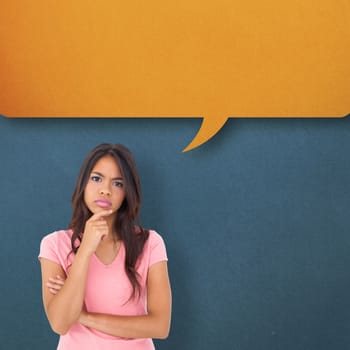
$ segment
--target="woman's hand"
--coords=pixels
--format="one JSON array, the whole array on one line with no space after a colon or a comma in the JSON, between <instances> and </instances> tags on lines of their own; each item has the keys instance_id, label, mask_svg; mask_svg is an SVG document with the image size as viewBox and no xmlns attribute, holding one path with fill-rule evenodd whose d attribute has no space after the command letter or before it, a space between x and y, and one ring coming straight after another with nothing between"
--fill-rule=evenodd
<instances>
[{"instance_id":1,"label":"woman's hand","mask_svg":"<svg viewBox=\"0 0 350 350\"><path fill-rule=\"evenodd\" d=\"M109 232L109 228L105 217L110 215L112 212L112 210L104 210L97 213L90 217L90 219L86 221L82 242L80 246L79 250L83 250L89 254L93 254L96 250L101 241L108 236Z\"/></svg>"},{"instance_id":2,"label":"woman's hand","mask_svg":"<svg viewBox=\"0 0 350 350\"><path fill-rule=\"evenodd\" d=\"M51 293L55 295L57 294L64 284L65 280L64 278L59 275L55 276L57 277L49 277L49 279L46 285Z\"/></svg>"}]
</instances>

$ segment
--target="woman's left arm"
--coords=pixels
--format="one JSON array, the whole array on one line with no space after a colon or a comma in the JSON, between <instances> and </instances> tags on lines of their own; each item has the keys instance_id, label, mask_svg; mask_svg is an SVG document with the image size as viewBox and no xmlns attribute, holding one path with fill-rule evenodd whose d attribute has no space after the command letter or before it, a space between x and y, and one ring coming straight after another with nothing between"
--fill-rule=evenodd
<instances>
[{"instance_id":1,"label":"woman's left arm","mask_svg":"<svg viewBox=\"0 0 350 350\"><path fill-rule=\"evenodd\" d=\"M113 315L82 312L78 321L82 324L86 326L108 334L124 338L154 338L165 339L169 335L171 316L171 291L166 260L153 264L149 269L147 280L147 314L140 316L119 316Z\"/></svg>"}]
</instances>

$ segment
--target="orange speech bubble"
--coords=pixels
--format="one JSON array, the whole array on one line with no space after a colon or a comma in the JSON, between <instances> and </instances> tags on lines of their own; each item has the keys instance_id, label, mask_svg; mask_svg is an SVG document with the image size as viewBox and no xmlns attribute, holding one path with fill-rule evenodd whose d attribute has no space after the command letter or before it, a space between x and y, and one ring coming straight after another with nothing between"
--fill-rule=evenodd
<instances>
[{"instance_id":1,"label":"orange speech bubble","mask_svg":"<svg viewBox=\"0 0 350 350\"><path fill-rule=\"evenodd\" d=\"M1 78L0 97L0 114L10 117L120 117L203 118L201 129L185 150L190 150L207 141L223 126L228 117L343 117L350 111L350 33L348 21L350 10L350 1L319 0L315 1L299 0L286 2L278 0L233 1L229 0L205 1L192 0L164 1L122 1L110 0L40 1L15 0L3 2L0 16L0 74Z\"/></svg>"}]
</instances>

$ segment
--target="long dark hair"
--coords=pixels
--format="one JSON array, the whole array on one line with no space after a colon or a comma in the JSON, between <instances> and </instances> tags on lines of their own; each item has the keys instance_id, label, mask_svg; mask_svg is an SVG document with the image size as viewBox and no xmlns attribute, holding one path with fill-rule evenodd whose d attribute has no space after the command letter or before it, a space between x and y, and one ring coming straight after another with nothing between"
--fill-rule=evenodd
<instances>
[{"instance_id":1,"label":"long dark hair","mask_svg":"<svg viewBox=\"0 0 350 350\"><path fill-rule=\"evenodd\" d=\"M140 181L134 158L129 150L124 146L120 144L100 144L93 149L87 156L82 165L72 197L73 213L69 228L73 231L71 239L72 253L76 253L82 240L82 236L86 221L92 216L92 212L89 210L84 201L84 191L93 168L98 160L105 156L110 156L114 158L120 170L123 180L125 192L125 198L120 208L118 209L116 219L114 222L114 231L118 233L118 238L124 243L126 252L125 265L125 270L132 286L132 292L130 299L140 295L141 289L136 268L137 261L143 250L144 245L147 240L149 235L149 231L142 228L139 217L139 212L141 205L141 190ZM78 239L78 246L76 243Z\"/></svg>"}]
</instances>

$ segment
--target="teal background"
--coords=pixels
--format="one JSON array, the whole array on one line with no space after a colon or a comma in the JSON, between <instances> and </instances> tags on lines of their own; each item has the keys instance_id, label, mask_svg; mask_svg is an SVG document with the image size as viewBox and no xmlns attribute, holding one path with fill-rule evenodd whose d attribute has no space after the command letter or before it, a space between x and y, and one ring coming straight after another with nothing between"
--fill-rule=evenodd
<instances>
[{"instance_id":1,"label":"teal background","mask_svg":"<svg viewBox=\"0 0 350 350\"><path fill-rule=\"evenodd\" d=\"M350 344L350 254L349 219L350 197L350 119L230 119L217 136L192 152L181 153L200 127L201 119L7 119L0 116L1 201L0 206L0 264L1 268L0 329L1 349L56 349L57 337L50 329L42 308L40 270L37 258L41 237L55 230L67 227L71 213L70 198L82 160L94 145L103 142L123 143L131 149L136 158L142 181L144 201L142 211L142 225L156 230L165 238L169 259L169 268L173 292L173 316L170 337L164 341L155 341L158 350L201 350L224 349L251 350L324 350L349 348Z\"/></svg>"}]
</instances>

